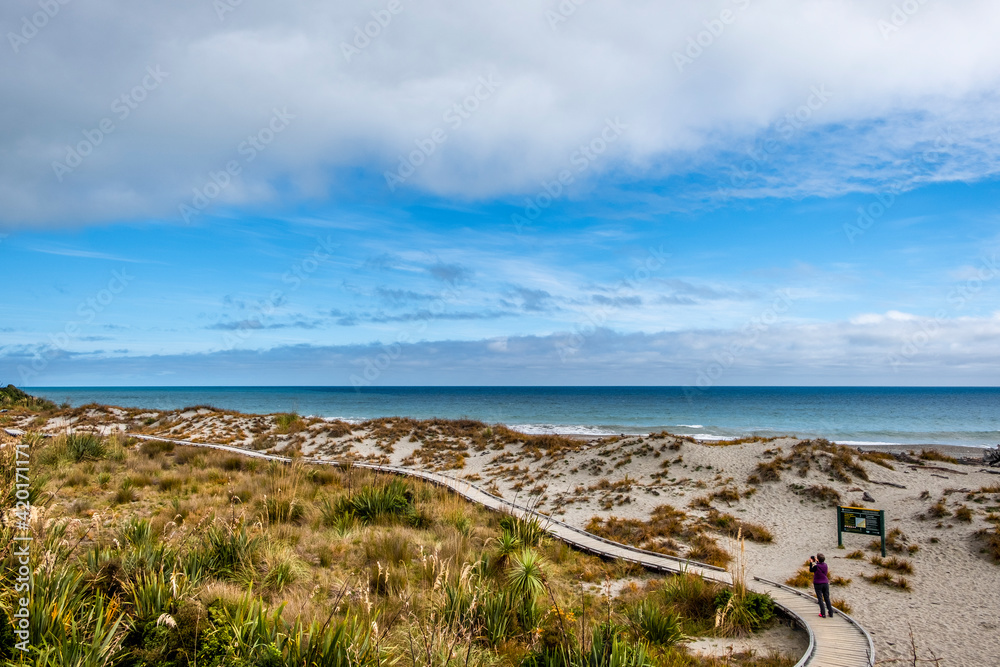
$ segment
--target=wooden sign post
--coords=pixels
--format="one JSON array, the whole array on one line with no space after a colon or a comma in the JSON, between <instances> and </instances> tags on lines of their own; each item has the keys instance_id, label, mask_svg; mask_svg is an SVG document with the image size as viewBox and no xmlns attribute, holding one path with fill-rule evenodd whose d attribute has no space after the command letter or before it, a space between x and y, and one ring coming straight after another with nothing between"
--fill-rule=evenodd
<instances>
[{"instance_id":1,"label":"wooden sign post","mask_svg":"<svg viewBox=\"0 0 1000 667\"><path fill-rule=\"evenodd\" d=\"M880 536L881 542L881 556L886 557L886 543L885 510L838 506L838 546L843 547L843 532Z\"/></svg>"}]
</instances>

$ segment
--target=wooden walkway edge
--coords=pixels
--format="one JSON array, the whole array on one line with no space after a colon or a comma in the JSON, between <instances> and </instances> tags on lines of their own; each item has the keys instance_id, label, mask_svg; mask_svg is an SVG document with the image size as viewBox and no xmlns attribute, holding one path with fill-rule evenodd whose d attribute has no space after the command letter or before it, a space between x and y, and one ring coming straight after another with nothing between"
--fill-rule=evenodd
<instances>
[{"instance_id":1,"label":"wooden walkway edge","mask_svg":"<svg viewBox=\"0 0 1000 667\"><path fill-rule=\"evenodd\" d=\"M724 569L701 563L648 551L604 539L529 508L493 495L467 481L441 473L403 467L351 461L352 467L416 478L446 487L466 499L496 511L538 519L544 529L553 536L581 550L603 557L630 561L652 571L671 573L691 572L709 580L731 585L731 576ZM808 649L794 667L874 667L875 653L871 636L856 620L838 610L832 618L819 618L818 603L815 597L782 584L755 577L746 584L754 591L770 595L780 609L798 623L808 634ZM138 439L163 441L190 446L214 449L251 457L288 463L292 458L267 454L230 446L126 433ZM349 464L330 460L302 458L303 463L342 466Z\"/></svg>"}]
</instances>

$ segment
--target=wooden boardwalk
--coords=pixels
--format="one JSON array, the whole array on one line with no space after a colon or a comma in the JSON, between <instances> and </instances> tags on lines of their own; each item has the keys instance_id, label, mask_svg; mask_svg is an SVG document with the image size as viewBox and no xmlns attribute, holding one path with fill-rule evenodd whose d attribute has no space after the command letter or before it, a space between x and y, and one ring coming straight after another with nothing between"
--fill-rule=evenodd
<instances>
[{"instance_id":1,"label":"wooden boardwalk","mask_svg":"<svg viewBox=\"0 0 1000 667\"><path fill-rule=\"evenodd\" d=\"M634 562L649 570L668 573L689 572L731 586L731 577L724 569L697 562L647 551L607 540L513 502L495 496L466 481L441 473L409 468L360 462L352 462L352 467L417 478L446 487L464 498L493 510L525 518L536 518L551 535L581 550L603 557ZM875 663L874 647L870 636L853 618L838 611L833 618L819 618L817 598L778 583L755 577L747 584L753 591L770 594L777 606L798 623L808 634L808 648L795 667L872 667ZM184 445L210 448L262 459L289 463L289 458L223 445L200 443L152 436L128 434L139 439L168 441ZM335 461L305 458L302 462L321 465L344 465Z\"/></svg>"}]
</instances>

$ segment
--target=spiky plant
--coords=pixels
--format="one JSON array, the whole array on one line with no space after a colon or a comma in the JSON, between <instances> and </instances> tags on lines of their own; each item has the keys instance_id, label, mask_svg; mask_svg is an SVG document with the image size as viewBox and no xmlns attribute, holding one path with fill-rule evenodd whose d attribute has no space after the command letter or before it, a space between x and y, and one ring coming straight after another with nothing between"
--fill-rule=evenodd
<instances>
[{"instance_id":1,"label":"spiky plant","mask_svg":"<svg viewBox=\"0 0 1000 667\"><path fill-rule=\"evenodd\" d=\"M507 575L507 585L510 591L520 597L535 599L544 592L544 574L542 568L542 556L533 550L525 548L512 555Z\"/></svg>"}]
</instances>

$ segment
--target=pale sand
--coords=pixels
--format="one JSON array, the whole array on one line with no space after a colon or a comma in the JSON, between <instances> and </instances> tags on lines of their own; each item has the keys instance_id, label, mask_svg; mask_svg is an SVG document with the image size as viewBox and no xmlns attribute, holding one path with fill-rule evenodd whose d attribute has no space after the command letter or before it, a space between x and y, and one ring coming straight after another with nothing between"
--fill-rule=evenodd
<instances>
[{"instance_id":1,"label":"pale sand","mask_svg":"<svg viewBox=\"0 0 1000 667\"><path fill-rule=\"evenodd\" d=\"M770 545L747 543L748 574L784 583L816 551L826 554L833 575L853 579L850 585L833 589L833 598L844 598L853 608L853 616L871 633L880 665L908 659L911 629L921 657L940 656L943 665L1000 666L1000 644L995 640L1000 623L1000 567L981 554L973 532L987 526L982 506L1000 506L1000 494L985 504L965 503L978 511L970 525L947 517L937 529L938 520L917 520L948 489L973 489L1000 484L1000 476L980 471L981 467L931 462L927 465L956 471L915 468L893 461L894 471L868 462L863 464L872 480L905 485L906 490L862 481L841 484L813 470L803 479L790 470L779 482L760 484L758 493L731 505L716 500L716 508L768 527L776 537ZM593 515L647 519L652 508L665 503L698 515L686 505L693 499L710 491L718 474L742 489L764 451L781 445L787 453L794 440L780 442L752 443L722 447L684 442L680 451L665 452L658 458L633 456L632 461L615 470L613 462L596 475L574 468L618 447L618 443L602 447L598 443L555 462L530 460L514 463L541 477L536 483L547 484L548 501L538 506L544 511L557 493L591 485L604 477L612 482L628 477L636 481L630 503L602 511L595 493L586 493L556 517L582 528ZM886 510L888 528L900 528L920 551L902 556L913 563L912 592L901 592L864 581L861 574L873 575L877 569L868 562L843 558L849 551L866 548L872 538L860 535L844 535L845 551L837 548L836 509L796 497L787 487L791 484L825 484L839 491L845 504ZM472 453L458 475L479 473L485 482L494 479L505 497L532 501L527 492L536 482L528 482L519 494L512 485L525 480L525 474L506 480L494 474L496 452ZM664 458L683 455L683 462L670 467L671 478L692 480L683 486L649 479ZM412 448L399 446L389 459L399 465ZM951 508L965 502L965 493L951 493L946 504ZM877 500L873 503L864 502L859 488L866 490ZM700 481L709 485L707 489L693 488ZM958 456L982 452L953 451ZM932 499L918 498L925 489ZM721 655L726 647L716 642ZM362 449L359 454L376 454Z\"/></svg>"},{"instance_id":2,"label":"pale sand","mask_svg":"<svg viewBox=\"0 0 1000 667\"><path fill-rule=\"evenodd\" d=\"M924 469L893 461L894 471L866 461L863 465L872 480L903 485L904 489L864 481L836 482L814 468L803 479L794 471L783 472L781 481L761 484L757 493L730 505L716 499L715 508L766 526L775 534L775 542L766 545L746 543L750 575L782 582L794 574L811 553L825 552L833 575L852 579L850 586L833 588L833 598L843 598L853 607L853 616L872 634L880 664L909 664L911 630L922 657L940 656L942 665L1000 666L1000 567L987 559L973 533L987 525L985 507L1000 507L1000 494L992 494L983 505L965 501L965 491L948 494L946 504L952 510L964 503L976 511L970 524L950 518L918 520L948 489L977 489L1000 484L1000 476L981 471L983 467L931 462ZM519 445L508 445L504 450L468 451L463 468L447 471L458 477L471 476L481 488L495 486L505 498L516 499L582 528L593 515L646 519L653 508L666 503L697 517L706 514L687 505L732 478L730 485L744 491L757 462L769 460L763 452L780 447L787 454L796 440L756 442L720 447L669 438L647 439L631 437L619 442L581 442L578 449L553 458L528 456ZM876 572L871 563L843 558L850 550L865 549L872 538L845 534L845 551L837 550L836 509L795 496L790 485L828 485L841 493L843 503L886 510L889 528L900 528L920 551L904 557L914 565L910 592L900 592L865 582L860 576ZM296 440L304 455L333 459L360 458L401 465L421 445L408 439L395 444L390 454L366 434L357 431L346 437L331 437L324 433L324 422L315 419L306 431L295 436L278 436L273 452L280 453ZM147 432L245 447L252 439L251 428L273 427L273 418L187 412L182 423L148 426ZM125 425L118 415L94 411L85 418L53 422L51 432L72 426L112 430ZM632 489L616 494L593 489L573 496L574 489L586 489L603 479L615 483L628 477ZM663 461L682 456L661 480L652 479ZM131 410L130 430L137 426L137 416L168 415ZM697 648L725 652L727 644L711 641ZM573 495L572 502L552 510L560 494ZM981 450L953 450L956 456L981 455ZM860 489L867 490L876 502L863 502ZM931 499L920 499L922 491L929 491ZM680 442L680 450L665 449ZM610 499L612 509L601 507Z\"/></svg>"}]
</instances>

